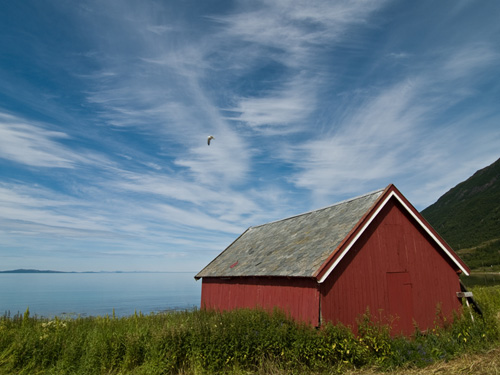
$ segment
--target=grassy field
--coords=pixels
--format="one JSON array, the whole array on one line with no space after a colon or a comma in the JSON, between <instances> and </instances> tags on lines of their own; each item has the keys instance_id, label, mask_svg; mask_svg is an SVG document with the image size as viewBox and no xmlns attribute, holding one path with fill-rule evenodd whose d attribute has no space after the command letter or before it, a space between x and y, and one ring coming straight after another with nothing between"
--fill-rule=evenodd
<instances>
[{"instance_id":1,"label":"grassy field","mask_svg":"<svg viewBox=\"0 0 500 375\"><path fill-rule=\"evenodd\" d=\"M201 310L142 316L138 314L124 318L106 317L48 320L30 316L28 311L23 315L0 317L0 374L212 374L216 373L237 374L374 374L381 371L389 371L393 374L456 373L494 373L499 368L500 326L500 287L475 287L474 294L484 312L483 317L475 316L473 321L468 311L452 323L448 322L424 334L417 333L410 339L402 337L391 338L386 327L374 324L368 315L360 317L359 326L360 335L355 338L347 328L329 325L320 330L296 323L277 311L271 314L262 311L244 310L222 313Z\"/></svg>"},{"instance_id":2,"label":"grassy field","mask_svg":"<svg viewBox=\"0 0 500 375\"><path fill-rule=\"evenodd\" d=\"M473 354L465 353L454 359L446 361L442 360L426 366L417 368L403 366L395 370L389 371L385 371L372 367L368 367L357 369L353 369L345 368L341 371L335 371L347 375L431 375L435 374L442 375L454 375L458 374L471 375L485 375L500 374L500 348L495 348L485 352ZM287 375L288 372L275 368L271 365L255 373L257 375Z\"/></svg>"}]
</instances>

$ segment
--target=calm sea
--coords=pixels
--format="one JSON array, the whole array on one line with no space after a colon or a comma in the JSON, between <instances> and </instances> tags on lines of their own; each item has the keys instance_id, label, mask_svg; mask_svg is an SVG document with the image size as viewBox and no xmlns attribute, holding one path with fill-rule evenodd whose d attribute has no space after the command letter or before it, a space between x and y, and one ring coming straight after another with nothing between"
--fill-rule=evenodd
<instances>
[{"instance_id":1,"label":"calm sea","mask_svg":"<svg viewBox=\"0 0 500 375\"><path fill-rule=\"evenodd\" d=\"M23 314L28 306L31 314L45 317L64 316L78 317L112 315L114 309L116 317L126 316L141 312L146 314L168 310L185 310L199 307L201 294L201 281L194 281L194 273L32 273L14 274L0 273L0 316L9 311L12 316L19 312Z\"/></svg>"}]
</instances>

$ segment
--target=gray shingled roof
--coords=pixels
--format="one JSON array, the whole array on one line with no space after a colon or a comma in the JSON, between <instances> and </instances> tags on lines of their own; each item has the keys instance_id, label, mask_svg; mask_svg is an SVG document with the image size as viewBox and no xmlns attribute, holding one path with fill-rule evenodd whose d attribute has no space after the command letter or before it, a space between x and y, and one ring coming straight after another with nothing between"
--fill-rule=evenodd
<instances>
[{"instance_id":1,"label":"gray shingled roof","mask_svg":"<svg viewBox=\"0 0 500 375\"><path fill-rule=\"evenodd\" d=\"M319 268L375 202L384 191L383 189L321 209L262 225L249 228L206 267L194 277L198 278L209 277L264 276L311 277Z\"/></svg>"}]
</instances>

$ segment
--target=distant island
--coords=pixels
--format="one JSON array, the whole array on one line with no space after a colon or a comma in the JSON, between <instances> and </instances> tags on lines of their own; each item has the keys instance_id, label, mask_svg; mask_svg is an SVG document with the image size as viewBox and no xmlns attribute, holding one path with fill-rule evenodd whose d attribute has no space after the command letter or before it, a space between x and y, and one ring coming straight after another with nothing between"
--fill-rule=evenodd
<instances>
[{"instance_id":1,"label":"distant island","mask_svg":"<svg viewBox=\"0 0 500 375\"><path fill-rule=\"evenodd\" d=\"M49 270L27 269L16 269L14 270L10 270L0 271L0 273L24 273L22 274L29 273L45 273L43 274L50 273L125 273L121 271L84 271L80 272L72 271L63 271Z\"/></svg>"},{"instance_id":2,"label":"distant island","mask_svg":"<svg viewBox=\"0 0 500 375\"><path fill-rule=\"evenodd\" d=\"M68 272L50 270L46 270L28 269L15 269L17 270L12 270L0 271L0 273L66 273Z\"/></svg>"},{"instance_id":3,"label":"distant island","mask_svg":"<svg viewBox=\"0 0 500 375\"><path fill-rule=\"evenodd\" d=\"M185 273L189 271L171 271L167 272L153 271L77 271L63 271L49 270L27 269L16 269L14 270L10 270L0 271L0 273L10 273L8 274L17 273L24 273L22 274L31 273L45 273L43 274L52 273L73 273L71 274L77 273L81 274L96 273Z\"/></svg>"}]
</instances>

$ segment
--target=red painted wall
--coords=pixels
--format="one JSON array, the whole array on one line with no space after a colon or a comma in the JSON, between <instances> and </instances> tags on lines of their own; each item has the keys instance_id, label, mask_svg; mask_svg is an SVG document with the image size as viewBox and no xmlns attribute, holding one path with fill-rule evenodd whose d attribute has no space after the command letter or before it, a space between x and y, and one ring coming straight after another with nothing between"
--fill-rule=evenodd
<instances>
[{"instance_id":1,"label":"red painted wall","mask_svg":"<svg viewBox=\"0 0 500 375\"><path fill-rule=\"evenodd\" d=\"M393 333L401 333L410 334L414 331L413 320L415 320L421 330L433 327L436 317L437 307L440 306L441 316L451 318L453 310L459 310L462 306L455 293L460 291L459 279L456 272L457 268L442 251L419 226L413 224L413 219L393 197L386 205L321 286L321 304L323 321L341 322L356 328L356 319L369 308L372 316L379 318L384 322L388 322L397 317L393 322Z\"/></svg>"},{"instance_id":2,"label":"red painted wall","mask_svg":"<svg viewBox=\"0 0 500 375\"><path fill-rule=\"evenodd\" d=\"M319 319L319 296L318 285L314 279L298 278L288 278L280 277L276 278L264 277L239 277L230 279L218 278L202 278L202 287L201 304L202 308L222 310L231 310L237 308L249 308L260 307L270 310L277 307L288 313L295 319L318 325Z\"/></svg>"}]
</instances>

